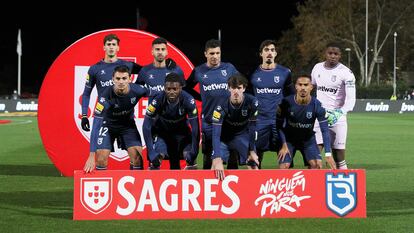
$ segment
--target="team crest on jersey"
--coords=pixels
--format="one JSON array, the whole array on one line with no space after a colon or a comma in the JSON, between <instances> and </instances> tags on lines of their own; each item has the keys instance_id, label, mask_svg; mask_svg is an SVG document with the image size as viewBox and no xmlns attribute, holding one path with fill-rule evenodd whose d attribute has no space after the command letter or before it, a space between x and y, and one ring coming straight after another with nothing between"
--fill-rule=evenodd
<instances>
[{"instance_id":1,"label":"team crest on jersey","mask_svg":"<svg viewBox=\"0 0 414 233\"><path fill-rule=\"evenodd\" d=\"M136 97L134 97L129 100L131 100L131 104L134 104L136 101Z\"/></svg>"},{"instance_id":2,"label":"team crest on jersey","mask_svg":"<svg viewBox=\"0 0 414 233\"><path fill-rule=\"evenodd\" d=\"M97 141L97 144L100 145L102 144L103 140L102 136L101 138L100 136Z\"/></svg>"},{"instance_id":3,"label":"team crest on jersey","mask_svg":"<svg viewBox=\"0 0 414 233\"><path fill-rule=\"evenodd\" d=\"M227 71L225 70L221 70L221 72L223 76L227 76Z\"/></svg>"},{"instance_id":4,"label":"team crest on jersey","mask_svg":"<svg viewBox=\"0 0 414 233\"><path fill-rule=\"evenodd\" d=\"M150 74L149 77L149 79L154 79L154 75L152 74Z\"/></svg>"},{"instance_id":5,"label":"team crest on jersey","mask_svg":"<svg viewBox=\"0 0 414 233\"><path fill-rule=\"evenodd\" d=\"M97 214L103 211L111 204L112 200L112 178L81 178L81 202L84 207L93 214Z\"/></svg>"},{"instance_id":6,"label":"team crest on jersey","mask_svg":"<svg viewBox=\"0 0 414 233\"><path fill-rule=\"evenodd\" d=\"M306 115L307 118L310 119L312 118L312 112L307 112Z\"/></svg>"},{"instance_id":7,"label":"team crest on jersey","mask_svg":"<svg viewBox=\"0 0 414 233\"><path fill-rule=\"evenodd\" d=\"M100 102L105 102L105 98L104 97L100 97Z\"/></svg>"},{"instance_id":8,"label":"team crest on jersey","mask_svg":"<svg viewBox=\"0 0 414 233\"><path fill-rule=\"evenodd\" d=\"M262 81L260 76L259 78L258 76L257 81L257 82L261 82Z\"/></svg>"},{"instance_id":9,"label":"team crest on jersey","mask_svg":"<svg viewBox=\"0 0 414 233\"><path fill-rule=\"evenodd\" d=\"M331 81L333 82L337 82L336 81L337 76L336 75L332 75L331 77Z\"/></svg>"},{"instance_id":10,"label":"team crest on jersey","mask_svg":"<svg viewBox=\"0 0 414 233\"><path fill-rule=\"evenodd\" d=\"M349 173L347 176L346 173L338 173L336 176L332 173L326 173L326 203L328 208L333 212L339 216L343 217L350 212L356 207L357 203L357 199L356 173Z\"/></svg>"},{"instance_id":11,"label":"team crest on jersey","mask_svg":"<svg viewBox=\"0 0 414 233\"><path fill-rule=\"evenodd\" d=\"M221 113L216 110L213 112L213 119L212 117L213 121L219 121L221 117Z\"/></svg>"},{"instance_id":12,"label":"team crest on jersey","mask_svg":"<svg viewBox=\"0 0 414 233\"><path fill-rule=\"evenodd\" d=\"M105 75L106 74L105 70L101 70L101 75Z\"/></svg>"},{"instance_id":13,"label":"team crest on jersey","mask_svg":"<svg viewBox=\"0 0 414 233\"><path fill-rule=\"evenodd\" d=\"M290 116L294 116L294 112L290 112Z\"/></svg>"},{"instance_id":14,"label":"team crest on jersey","mask_svg":"<svg viewBox=\"0 0 414 233\"><path fill-rule=\"evenodd\" d=\"M247 111L248 113L247 109L242 109L241 113L242 111L242 116L245 116L243 117L247 116Z\"/></svg>"},{"instance_id":15,"label":"team crest on jersey","mask_svg":"<svg viewBox=\"0 0 414 233\"><path fill-rule=\"evenodd\" d=\"M104 106L100 103L98 102L96 106L95 111L97 114L101 114L104 108Z\"/></svg>"},{"instance_id":16,"label":"team crest on jersey","mask_svg":"<svg viewBox=\"0 0 414 233\"><path fill-rule=\"evenodd\" d=\"M274 76L274 81L275 83L279 83L280 79L280 77L278 76Z\"/></svg>"},{"instance_id":17,"label":"team crest on jersey","mask_svg":"<svg viewBox=\"0 0 414 233\"><path fill-rule=\"evenodd\" d=\"M202 79L208 78L207 74L204 74L202 78L204 78Z\"/></svg>"}]
</instances>

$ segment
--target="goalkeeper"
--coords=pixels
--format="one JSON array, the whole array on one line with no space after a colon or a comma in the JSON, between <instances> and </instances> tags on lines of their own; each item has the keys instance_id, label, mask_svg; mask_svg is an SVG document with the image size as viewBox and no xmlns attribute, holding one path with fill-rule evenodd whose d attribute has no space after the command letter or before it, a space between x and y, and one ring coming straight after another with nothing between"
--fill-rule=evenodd
<instances>
[{"instance_id":1,"label":"goalkeeper","mask_svg":"<svg viewBox=\"0 0 414 233\"><path fill-rule=\"evenodd\" d=\"M351 70L340 62L339 61L341 57L341 50L339 45L335 43L331 43L326 46L325 55L325 61L315 65L312 71L312 84L317 86L317 99L321 102L323 107L327 110L327 115L331 139L332 152L338 168L341 169L347 169L347 164L345 160L345 153L347 134L347 112L353 110L356 101L355 78ZM320 149L322 149L322 137L319 125L315 124L316 139Z\"/></svg>"}]
</instances>

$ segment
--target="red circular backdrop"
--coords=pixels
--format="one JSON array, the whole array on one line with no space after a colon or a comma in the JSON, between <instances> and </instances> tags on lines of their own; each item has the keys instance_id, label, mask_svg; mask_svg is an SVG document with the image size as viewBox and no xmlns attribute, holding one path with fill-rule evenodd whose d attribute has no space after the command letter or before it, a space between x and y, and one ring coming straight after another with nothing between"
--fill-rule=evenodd
<instances>
[{"instance_id":1,"label":"red circular backdrop","mask_svg":"<svg viewBox=\"0 0 414 233\"><path fill-rule=\"evenodd\" d=\"M81 113L81 100L88 68L104 57L103 44L103 39L107 34L114 33L120 38L120 50L117 56L122 59L134 61L142 66L152 63L153 58L151 54L151 44L156 35L142 31L130 29L111 29L94 33L84 37L72 44L59 55L50 68L43 82L39 96L38 119L39 129L43 144L49 157L61 173L66 176L73 176L73 170L82 170L89 153L89 132L85 132L81 129L79 117ZM182 68L187 78L194 67L187 57L173 45L168 44L169 57L175 60L178 65ZM108 169L129 169L129 159L125 152L118 151L110 155ZM138 128L142 133L142 122L148 100L141 100L136 108L135 113ZM89 109L93 109L96 99L96 92L95 87L92 93ZM94 122L90 117L90 123Z\"/></svg>"}]
</instances>

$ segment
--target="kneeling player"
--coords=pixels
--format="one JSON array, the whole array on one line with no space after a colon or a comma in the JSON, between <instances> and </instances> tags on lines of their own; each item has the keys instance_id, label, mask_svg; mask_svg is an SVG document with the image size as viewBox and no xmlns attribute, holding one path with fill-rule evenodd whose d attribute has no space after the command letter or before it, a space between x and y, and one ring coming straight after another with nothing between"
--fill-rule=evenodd
<instances>
[{"instance_id":1,"label":"kneeling player","mask_svg":"<svg viewBox=\"0 0 414 233\"><path fill-rule=\"evenodd\" d=\"M224 180L224 169L223 162L227 162L230 152L238 152L240 165L246 165L247 163L249 169L258 169L259 162L255 147L255 131L258 102L254 96L244 93L247 86L247 79L239 73L231 76L227 82L230 96L224 104L216 107L212 117L213 127L213 143L212 164L212 170L215 170L216 176L219 180Z\"/></svg>"},{"instance_id":2,"label":"kneeling player","mask_svg":"<svg viewBox=\"0 0 414 233\"><path fill-rule=\"evenodd\" d=\"M296 94L284 98L279 106L277 113L276 127L282 142L282 146L278 153L279 163L279 168L285 169L289 168L295 154L296 150L300 150L302 154L306 159L312 169L318 169L322 168L322 163L321 156L315 138L313 129L316 118L319 121L323 136L323 142L325 146L325 158L331 169L337 168L331 154L330 141L329 136L327 119L325 117L325 109L321 107L321 103L315 98L310 95L312 88L311 79L308 75L303 75L298 77L295 83Z\"/></svg>"},{"instance_id":3,"label":"kneeling player","mask_svg":"<svg viewBox=\"0 0 414 233\"><path fill-rule=\"evenodd\" d=\"M140 98L149 94L147 89L140 85L135 84L131 84L131 73L127 66L121 65L114 69L112 80L114 84L112 88L107 88L103 93L98 102L95 109L95 118L96 116L99 131L97 141L97 156L96 161L94 157L89 157L84 168L84 172L90 172L95 169L95 163L96 163L96 170L106 170L108 162L108 158L116 138L120 138L130 157L131 163L130 169L138 170L143 168L142 159L142 146L141 139L134 120L134 106L138 103Z\"/></svg>"},{"instance_id":4,"label":"kneeling player","mask_svg":"<svg viewBox=\"0 0 414 233\"><path fill-rule=\"evenodd\" d=\"M144 138L146 143L149 157L151 162L150 169L159 169L162 159L167 158L170 160L170 169L180 169L180 158L186 159L186 165L185 169L197 169L196 159L198 153L200 136L199 135L199 124L197 108L193 97L184 91L182 91L183 80L177 73L170 73L165 77L164 91L157 95L151 102L147 109L143 127ZM188 122L191 124L191 130L188 123Z\"/></svg>"}]
</instances>

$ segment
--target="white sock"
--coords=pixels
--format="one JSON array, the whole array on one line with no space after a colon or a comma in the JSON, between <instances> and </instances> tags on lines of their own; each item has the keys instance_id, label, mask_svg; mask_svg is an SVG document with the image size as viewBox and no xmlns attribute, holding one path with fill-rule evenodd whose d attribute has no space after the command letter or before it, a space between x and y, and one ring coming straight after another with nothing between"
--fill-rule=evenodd
<instances>
[{"instance_id":1,"label":"white sock","mask_svg":"<svg viewBox=\"0 0 414 233\"><path fill-rule=\"evenodd\" d=\"M347 166L347 164L345 160L341 161L336 163L338 169L348 169Z\"/></svg>"}]
</instances>

